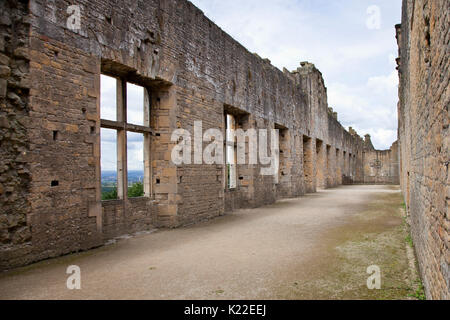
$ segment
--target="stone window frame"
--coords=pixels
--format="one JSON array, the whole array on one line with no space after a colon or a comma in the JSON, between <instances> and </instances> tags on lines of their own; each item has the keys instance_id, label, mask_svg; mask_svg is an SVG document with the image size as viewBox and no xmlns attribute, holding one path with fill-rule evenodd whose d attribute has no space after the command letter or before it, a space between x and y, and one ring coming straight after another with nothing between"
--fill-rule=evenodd
<instances>
[{"instance_id":1,"label":"stone window frame","mask_svg":"<svg viewBox=\"0 0 450 320\"><path fill-rule=\"evenodd\" d=\"M224 155L223 186L225 192L234 192L239 191L241 186L240 182L241 178L239 174L239 169L240 165L237 164L238 152L238 145L236 135L233 142L227 143L227 115L233 116L234 120L234 129L236 130L240 129L247 130L253 128L250 118L251 114L244 110L228 104L224 103L223 108L223 117L222 122L224 127L223 132L225 138L224 141L224 148L225 150ZM227 160L227 146L232 145L234 146L234 151L236 167L236 187L232 188L228 188Z\"/></svg>"},{"instance_id":2,"label":"stone window frame","mask_svg":"<svg viewBox=\"0 0 450 320\"><path fill-rule=\"evenodd\" d=\"M307 135L303 135L302 140L302 152L303 150L302 159L303 176L304 184L306 189L313 190L315 183L314 162L313 147L314 149L313 142L313 138Z\"/></svg>"},{"instance_id":3,"label":"stone window frame","mask_svg":"<svg viewBox=\"0 0 450 320\"><path fill-rule=\"evenodd\" d=\"M332 152L332 147L330 144L326 144L325 147L325 164L326 174L325 181L326 187L327 187L332 184L331 180L332 180L331 176L332 176Z\"/></svg>"},{"instance_id":4,"label":"stone window frame","mask_svg":"<svg viewBox=\"0 0 450 320\"><path fill-rule=\"evenodd\" d=\"M116 121L103 119L100 119L100 127L104 129L111 129L116 131L117 137L117 200L128 200L128 160L127 137L127 132L131 132L143 134L144 138L144 197L151 198L152 194L151 160L150 156L151 148L151 137L154 133L151 127L151 98L150 94L151 92L147 86L138 82L132 82L118 75L103 72L100 74L116 79ZM144 91L144 118L143 125L138 125L127 123L127 85L128 83L140 86ZM101 118L101 104L100 106L100 116Z\"/></svg>"}]
</instances>

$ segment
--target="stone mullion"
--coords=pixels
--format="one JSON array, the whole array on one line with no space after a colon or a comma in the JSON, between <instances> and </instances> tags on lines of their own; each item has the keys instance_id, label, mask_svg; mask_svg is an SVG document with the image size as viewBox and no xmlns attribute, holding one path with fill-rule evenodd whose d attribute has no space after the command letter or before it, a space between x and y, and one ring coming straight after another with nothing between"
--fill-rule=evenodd
<instances>
[{"instance_id":1,"label":"stone mullion","mask_svg":"<svg viewBox=\"0 0 450 320\"><path fill-rule=\"evenodd\" d=\"M150 149L151 151L151 134L145 131L144 136L144 193L147 198L152 196L152 168L151 164L152 160ZM151 101L150 96L148 91L145 87L144 90L144 126L150 128L150 121L151 115L150 116L151 105L150 107Z\"/></svg>"},{"instance_id":2,"label":"stone mullion","mask_svg":"<svg viewBox=\"0 0 450 320\"><path fill-rule=\"evenodd\" d=\"M126 199L127 193L128 184L127 179L127 137L125 128L117 131L117 170L118 174L117 181L118 179L117 187L118 199ZM119 79L117 81L117 121L121 123L125 126L127 121L126 112L126 81Z\"/></svg>"},{"instance_id":3,"label":"stone mullion","mask_svg":"<svg viewBox=\"0 0 450 320\"><path fill-rule=\"evenodd\" d=\"M222 131L224 138L225 136L224 143L223 162L223 189L226 190L228 189L228 174L227 169L228 171L227 162L227 151L228 153L227 147L228 143L227 138L227 117L226 113L223 113L223 120L222 122L224 126L223 133Z\"/></svg>"}]
</instances>

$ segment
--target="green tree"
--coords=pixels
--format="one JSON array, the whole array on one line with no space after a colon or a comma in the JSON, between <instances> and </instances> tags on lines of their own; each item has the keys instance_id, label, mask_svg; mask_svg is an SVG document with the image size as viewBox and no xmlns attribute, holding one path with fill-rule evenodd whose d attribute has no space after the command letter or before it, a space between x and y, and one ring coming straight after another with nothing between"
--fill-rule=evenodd
<instances>
[{"instance_id":1,"label":"green tree","mask_svg":"<svg viewBox=\"0 0 450 320\"><path fill-rule=\"evenodd\" d=\"M111 191L103 192L102 193L102 200L116 200L118 198L117 193L117 187L114 187Z\"/></svg>"},{"instance_id":2,"label":"green tree","mask_svg":"<svg viewBox=\"0 0 450 320\"><path fill-rule=\"evenodd\" d=\"M144 187L142 182L137 182L132 185L132 186L128 188L128 197L130 198L143 197L144 195Z\"/></svg>"},{"instance_id":3,"label":"green tree","mask_svg":"<svg viewBox=\"0 0 450 320\"><path fill-rule=\"evenodd\" d=\"M144 188L143 183L139 182L137 182L128 188L128 198L132 198L143 197L144 195ZM118 199L117 188L118 187L114 187L111 191L106 191L102 192L102 200L114 200Z\"/></svg>"}]
</instances>

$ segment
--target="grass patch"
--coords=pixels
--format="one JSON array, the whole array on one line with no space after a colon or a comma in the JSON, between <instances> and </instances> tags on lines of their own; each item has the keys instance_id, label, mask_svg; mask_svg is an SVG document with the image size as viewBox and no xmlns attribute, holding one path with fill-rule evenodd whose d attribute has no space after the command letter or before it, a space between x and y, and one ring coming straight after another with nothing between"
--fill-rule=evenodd
<instances>
[{"instance_id":1,"label":"grass patch","mask_svg":"<svg viewBox=\"0 0 450 320\"><path fill-rule=\"evenodd\" d=\"M407 300L412 298L408 295L414 293L414 297L418 299L423 296L419 289L416 295L414 281L409 276L409 263L406 250L405 239L408 234L407 224L402 213L403 201L400 192L377 194L365 208L354 214L352 218L347 225L335 229L328 234L330 241L327 254L324 260L310 270L311 276L309 280L296 282L285 291L280 291L280 298L285 299L345 299L390 300ZM367 285L367 280L369 276L366 271L367 267L373 265L380 266L382 278L382 290L368 290Z\"/></svg>"},{"instance_id":2,"label":"grass patch","mask_svg":"<svg viewBox=\"0 0 450 320\"><path fill-rule=\"evenodd\" d=\"M416 279L417 288L415 292L411 294L407 295L410 297L415 298L418 300L426 300L426 297L423 283L422 282L419 278L417 281Z\"/></svg>"},{"instance_id":3,"label":"grass patch","mask_svg":"<svg viewBox=\"0 0 450 320\"><path fill-rule=\"evenodd\" d=\"M409 244L411 248L414 248L414 246L412 238L410 234L409 233L406 237L405 241Z\"/></svg>"},{"instance_id":4,"label":"grass patch","mask_svg":"<svg viewBox=\"0 0 450 320\"><path fill-rule=\"evenodd\" d=\"M403 202L402 204L402 208L406 211L404 212L407 212L407 207L405 202Z\"/></svg>"}]
</instances>

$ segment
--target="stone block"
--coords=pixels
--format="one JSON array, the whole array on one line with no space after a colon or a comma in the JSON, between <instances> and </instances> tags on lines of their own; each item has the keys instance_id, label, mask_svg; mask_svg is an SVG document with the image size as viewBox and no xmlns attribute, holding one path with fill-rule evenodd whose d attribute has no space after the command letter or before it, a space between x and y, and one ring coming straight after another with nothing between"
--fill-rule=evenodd
<instances>
[{"instance_id":1,"label":"stone block","mask_svg":"<svg viewBox=\"0 0 450 320\"><path fill-rule=\"evenodd\" d=\"M79 128L78 125L71 125L69 124L65 126L65 130L68 132L73 133L77 133L79 132Z\"/></svg>"},{"instance_id":2,"label":"stone block","mask_svg":"<svg viewBox=\"0 0 450 320\"><path fill-rule=\"evenodd\" d=\"M0 77L6 78L10 76L11 72L11 70L8 66L2 65L0 65Z\"/></svg>"},{"instance_id":3,"label":"stone block","mask_svg":"<svg viewBox=\"0 0 450 320\"><path fill-rule=\"evenodd\" d=\"M159 194L163 194L176 193L177 189L177 185L175 184L159 184L154 187L155 193Z\"/></svg>"},{"instance_id":4,"label":"stone block","mask_svg":"<svg viewBox=\"0 0 450 320\"><path fill-rule=\"evenodd\" d=\"M176 216L177 214L177 210L178 206L176 205L159 205L158 208L158 215L169 216Z\"/></svg>"},{"instance_id":5,"label":"stone block","mask_svg":"<svg viewBox=\"0 0 450 320\"><path fill-rule=\"evenodd\" d=\"M177 168L164 168L162 171L162 176L167 177L176 177L177 175Z\"/></svg>"},{"instance_id":6,"label":"stone block","mask_svg":"<svg viewBox=\"0 0 450 320\"><path fill-rule=\"evenodd\" d=\"M4 65L8 66L10 61L10 58L7 56L3 54L0 54L0 65Z\"/></svg>"},{"instance_id":7,"label":"stone block","mask_svg":"<svg viewBox=\"0 0 450 320\"><path fill-rule=\"evenodd\" d=\"M6 129L10 128L10 124L7 117L5 116L0 116L0 128L8 128Z\"/></svg>"},{"instance_id":8,"label":"stone block","mask_svg":"<svg viewBox=\"0 0 450 320\"><path fill-rule=\"evenodd\" d=\"M20 47L14 50L14 55L16 58L20 58L29 60L30 56L29 53L29 49L24 47Z\"/></svg>"},{"instance_id":9,"label":"stone block","mask_svg":"<svg viewBox=\"0 0 450 320\"><path fill-rule=\"evenodd\" d=\"M6 97L7 93L7 80L5 79L0 79L0 97Z\"/></svg>"}]
</instances>

